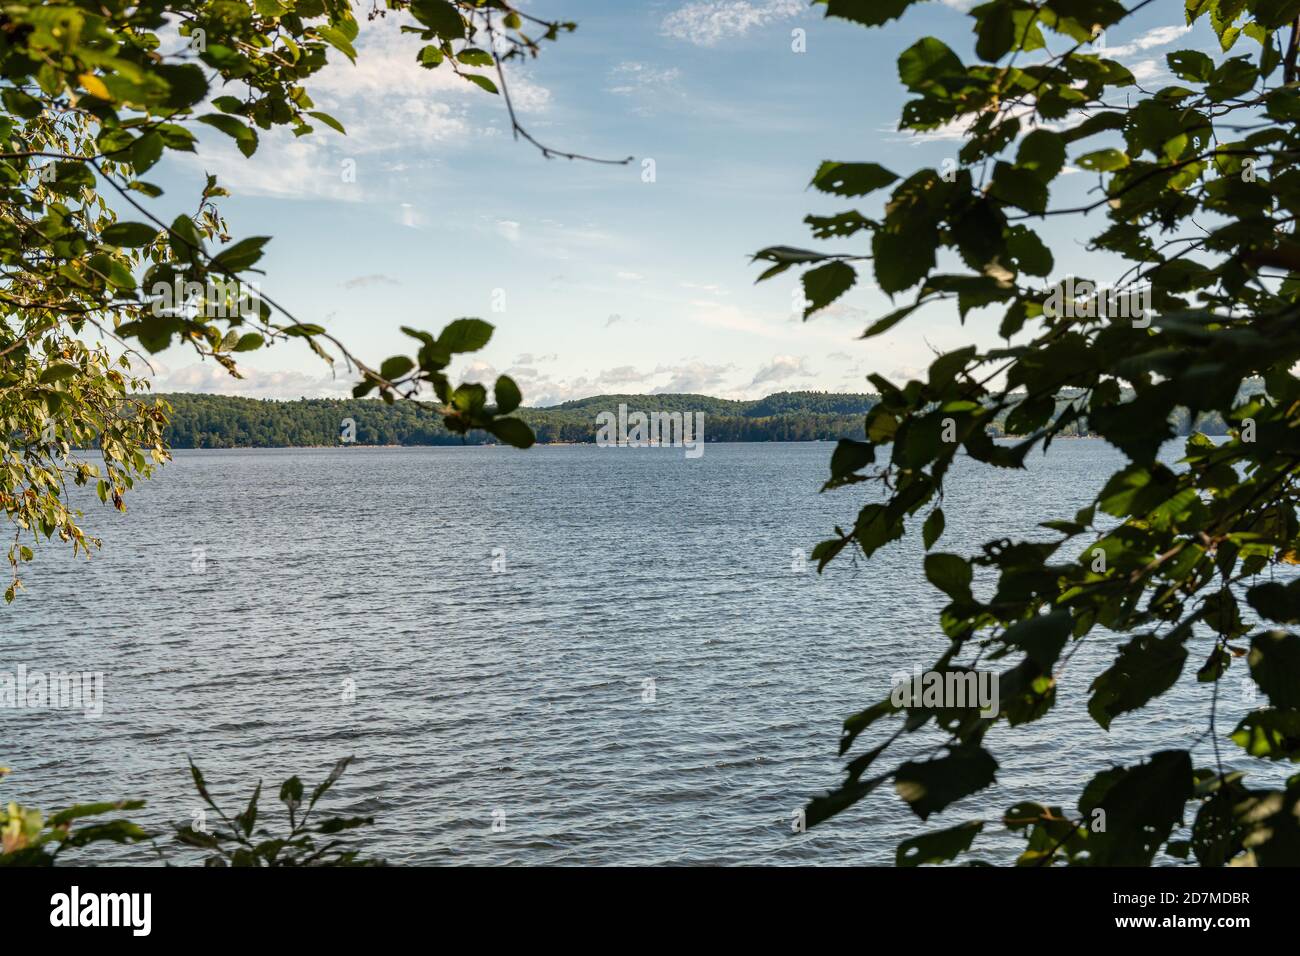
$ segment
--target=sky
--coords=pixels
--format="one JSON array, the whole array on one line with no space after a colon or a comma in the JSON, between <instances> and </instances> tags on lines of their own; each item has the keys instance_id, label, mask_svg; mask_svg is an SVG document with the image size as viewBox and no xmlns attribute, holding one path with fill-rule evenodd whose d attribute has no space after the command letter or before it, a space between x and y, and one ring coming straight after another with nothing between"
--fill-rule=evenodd
<instances>
[{"instance_id":1,"label":"sky","mask_svg":"<svg viewBox=\"0 0 1300 956\"><path fill-rule=\"evenodd\" d=\"M875 161L904 176L956 156L961 140L957 129L919 136L896 131L906 93L896 77L897 55L923 35L939 35L962 57L973 57L974 38L960 0L922 3L884 30L829 18L805 0L534 0L521 6L537 16L578 21L578 30L548 44L535 62L508 64L507 80L522 124L547 146L602 157L636 157L626 167L548 159L512 136L504 102L447 72L417 66L418 38L402 35L394 18L362 22L356 66L341 56L307 85L315 103L345 124L346 137L321 126L310 137L268 132L253 159L244 159L218 131L199 126L199 152L167 158L149 177L167 190L154 207L166 219L192 207L206 171L233 193L220 205L234 237L272 235L259 286L303 321L321 324L369 363L412 349L400 325L436 331L457 316L478 316L496 325L491 345L453 365L453 378L487 382L504 372L519 382L528 405L542 406L603 393L691 392L745 400L784 390L867 391L870 372L904 380L924 370L936 351L997 341L998 312L974 312L963 327L950 305L929 306L884 336L860 341L862 329L897 306L864 276L843 299L804 323L796 271L758 285L750 255L769 244L857 252L863 244L812 239L802 218L854 209L854 201L812 192L807 185L821 160ZM242 381L180 346L155 356L154 389L286 399L347 396L356 378L332 371L298 341L241 356ZM1176 48L1215 49L1206 24L1187 35L1181 4L1166 0L1145 9L1123 35L1105 37L1108 55L1126 64L1147 89L1169 82L1164 56ZM1120 268L1091 261L1078 220L1049 222L1041 231L1057 251L1058 274L1119 275ZM1076 201L1097 185L1096 176L1072 169L1053 190L1053 206ZM871 216L871 198L856 205Z\"/></svg>"}]
</instances>

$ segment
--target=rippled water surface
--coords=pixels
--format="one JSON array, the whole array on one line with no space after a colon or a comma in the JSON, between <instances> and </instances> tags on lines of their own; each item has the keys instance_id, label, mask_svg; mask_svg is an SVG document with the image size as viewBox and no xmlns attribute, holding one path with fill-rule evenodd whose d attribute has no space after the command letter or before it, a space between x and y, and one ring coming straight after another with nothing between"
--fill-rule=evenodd
<instances>
[{"instance_id":1,"label":"rippled water surface","mask_svg":"<svg viewBox=\"0 0 1300 956\"><path fill-rule=\"evenodd\" d=\"M215 793L240 805L261 775L271 785L296 772L310 785L344 754L359 758L328 800L331 811L376 816L372 848L393 862L587 864L890 863L897 840L925 829L892 793L881 791L822 828L792 837L792 812L838 779L837 741L842 718L887 694L891 673L931 663L946 645L934 623L945 598L923 580L918 543L895 544L866 564L840 560L819 577L800 558L837 523L850 523L865 493L853 488L820 495L832 444L713 444L695 461L679 450L580 447L178 451L175 462L133 496L126 517L87 507L106 547L88 564L47 547L29 571L27 592L0 614L4 669L104 671L106 710L99 720L64 711L3 710L0 756L14 771L0 795L52 809L81 799L147 797L140 819L159 828L189 822L200 805L187 776L187 754L203 767ZM1062 678L1057 711L1029 728L996 730L987 742L1000 764L998 791L954 808L930 825L960 823L962 806L1005 807L1024 798L1073 804L1083 778L1164 746L1183 746L1203 729L1210 691L1188 672L1170 700L1118 720L1106 734L1082 710L1088 682L1121 639L1078 653ZM1037 521L1070 516L1094 495L1121 457L1100 441L1061 441L1025 475L961 463L949 483L944 550L967 552L988 538L1033 533ZM83 852L82 860L156 861L149 847ZM992 831L975 844L991 862L1011 859L1014 846ZM1231 675L1224 686L1223 724L1250 709Z\"/></svg>"}]
</instances>

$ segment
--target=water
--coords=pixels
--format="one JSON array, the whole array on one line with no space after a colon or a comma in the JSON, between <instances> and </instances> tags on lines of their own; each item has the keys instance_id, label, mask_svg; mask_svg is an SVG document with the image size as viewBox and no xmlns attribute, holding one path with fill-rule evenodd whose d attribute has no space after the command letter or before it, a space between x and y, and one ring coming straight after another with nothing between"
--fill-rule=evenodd
<instances>
[{"instance_id":1,"label":"water","mask_svg":"<svg viewBox=\"0 0 1300 956\"><path fill-rule=\"evenodd\" d=\"M935 623L945 598L923 580L918 541L894 544L867 563L838 559L823 576L793 569L836 523L850 524L866 493L856 488L819 495L832 444L713 444L695 461L679 450L576 447L187 451L130 499L128 516L87 508L106 548L89 563L46 547L28 573L26 593L0 615L4 669L104 671L107 701L101 719L55 710L0 711L0 758L15 771L0 787L0 796L51 809L88 799L147 798L136 818L161 830L190 822L201 806L187 774L187 754L204 769L213 792L236 813L261 776L270 794L293 772L311 786L342 755L358 759L324 804L330 813L374 815L369 849L395 863L665 864L890 863L898 840L1030 799L1072 805L1091 774L1161 748L1185 746L1206 727L1210 689L1193 678L1211 643L1198 637L1176 693L1101 730L1084 713L1087 684L1127 638L1100 632L1062 675L1057 709L1045 720L1011 732L1001 726L986 741L1001 765L996 787L921 825L893 793L882 791L804 836L791 835L793 811L840 779L837 741L842 718L887 694L891 673L931 664L946 645ZM1074 515L1122 459L1101 441L1075 440L1030 461L1031 476L961 462L950 478L942 549L967 553L989 538L1033 534L1036 521ZM1247 710L1240 663L1223 683L1219 726L1229 730ZM74 858L90 862L157 862L153 848L96 846ZM975 842L980 859L1013 860L1017 844L992 826ZM1195 750L1199 766L1212 760L1208 741ZM191 859L163 838L172 860Z\"/></svg>"}]
</instances>

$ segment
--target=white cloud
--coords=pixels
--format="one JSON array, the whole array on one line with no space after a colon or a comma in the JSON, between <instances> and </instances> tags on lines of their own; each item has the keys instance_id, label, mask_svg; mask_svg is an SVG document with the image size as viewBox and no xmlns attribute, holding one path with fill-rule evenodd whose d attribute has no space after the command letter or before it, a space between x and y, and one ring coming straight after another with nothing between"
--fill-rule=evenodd
<instances>
[{"instance_id":1,"label":"white cloud","mask_svg":"<svg viewBox=\"0 0 1300 956\"><path fill-rule=\"evenodd\" d=\"M628 61L619 64L610 70L609 75L610 81L613 85L607 88L608 92L625 96L661 90L673 86L680 77L681 71L677 68L657 68L644 63Z\"/></svg>"},{"instance_id":2,"label":"white cloud","mask_svg":"<svg viewBox=\"0 0 1300 956\"><path fill-rule=\"evenodd\" d=\"M405 145L426 145L464 137L478 130L471 118L471 108L484 107L498 114L503 108L500 98L488 95L444 66L429 70L418 64L419 38L400 33L395 22L386 20L370 21L361 32L356 65L343 60L331 64L308 83L310 94L327 111L335 113L348 129L348 149L363 151L386 150ZM552 94L514 66L509 78L511 100L517 113L524 117L542 113L549 107ZM471 69L465 72L491 72Z\"/></svg>"},{"instance_id":3,"label":"white cloud","mask_svg":"<svg viewBox=\"0 0 1300 956\"><path fill-rule=\"evenodd\" d=\"M248 159L239 153L226 137L214 130L201 130L198 153L179 153L174 160L218 176L221 185L236 195L279 198L304 198L358 201L362 198L354 183L345 182L340 163L331 159L328 149L318 140L293 138L291 134L280 130L260 133L261 144L257 153Z\"/></svg>"},{"instance_id":4,"label":"white cloud","mask_svg":"<svg viewBox=\"0 0 1300 956\"><path fill-rule=\"evenodd\" d=\"M743 36L755 28L793 17L808 10L806 0L696 0L668 14L661 23L661 32L670 37L700 46L711 47L728 38Z\"/></svg>"},{"instance_id":5,"label":"white cloud","mask_svg":"<svg viewBox=\"0 0 1300 956\"><path fill-rule=\"evenodd\" d=\"M1144 51L1167 45L1174 42L1192 30L1190 25L1169 25L1152 29L1140 37L1128 43L1115 46L1102 46L1097 48L1097 52L1108 58L1119 59Z\"/></svg>"},{"instance_id":6,"label":"white cloud","mask_svg":"<svg viewBox=\"0 0 1300 956\"><path fill-rule=\"evenodd\" d=\"M615 368L603 370L595 381L596 386L623 386L645 382L652 377L652 373L645 373L640 371L633 366L620 366Z\"/></svg>"},{"instance_id":7,"label":"white cloud","mask_svg":"<svg viewBox=\"0 0 1300 956\"><path fill-rule=\"evenodd\" d=\"M1153 59L1147 59L1132 64L1128 67L1134 78L1139 84L1166 73L1164 66Z\"/></svg>"},{"instance_id":8,"label":"white cloud","mask_svg":"<svg viewBox=\"0 0 1300 956\"><path fill-rule=\"evenodd\" d=\"M155 392L186 392L230 395L255 398L288 399L350 396L354 381L343 373L336 378L327 371L315 376L298 371L254 369L246 366L241 368L242 378L234 378L223 368L213 363L195 363L173 371L165 372L161 368L154 382Z\"/></svg>"},{"instance_id":9,"label":"white cloud","mask_svg":"<svg viewBox=\"0 0 1300 956\"><path fill-rule=\"evenodd\" d=\"M669 374L669 382L652 389L652 394L679 393L709 393L717 390L724 384L726 376L734 367L730 365L711 365L696 360L680 366L661 366L655 370L655 374Z\"/></svg>"},{"instance_id":10,"label":"white cloud","mask_svg":"<svg viewBox=\"0 0 1300 956\"><path fill-rule=\"evenodd\" d=\"M759 369L751 382L751 386L782 381L794 377L812 377L816 374L807 368L805 358L788 355L777 355L770 362Z\"/></svg>"},{"instance_id":11,"label":"white cloud","mask_svg":"<svg viewBox=\"0 0 1300 956\"><path fill-rule=\"evenodd\" d=\"M340 56L305 83L317 108L336 117L348 131L345 137L317 122L313 135L297 139L286 128L258 132L261 146L251 159L238 154L230 139L215 130L201 130L199 154L180 154L179 160L216 174L224 185L237 195L365 201L374 190L392 182L393 174L409 170L409 158L418 150L421 171L439 160L434 147L449 148L499 134L506 117L501 97L488 95L444 66L430 71L417 64L418 38L399 33L395 20L381 19L363 24L355 65ZM548 111L552 94L515 65L509 75L512 106L521 117L534 118Z\"/></svg>"},{"instance_id":12,"label":"white cloud","mask_svg":"<svg viewBox=\"0 0 1300 956\"><path fill-rule=\"evenodd\" d=\"M516 221L503 219L496 222L496 230L499 235L511 242L518 242L520 239L520 223Z\"/></svg>"},{"instance_id":13,"label":"white cloud","mask_svg":"<svg viewBox=\"0 0 1300 956\"><path fill-rule=\"evenodd\" d=\"M349 289L367 288L374 286L397 286L401 283L393 277L381 274L369 274L352 278L341 283L344 288Z\"/></svg>"}]
</instances>

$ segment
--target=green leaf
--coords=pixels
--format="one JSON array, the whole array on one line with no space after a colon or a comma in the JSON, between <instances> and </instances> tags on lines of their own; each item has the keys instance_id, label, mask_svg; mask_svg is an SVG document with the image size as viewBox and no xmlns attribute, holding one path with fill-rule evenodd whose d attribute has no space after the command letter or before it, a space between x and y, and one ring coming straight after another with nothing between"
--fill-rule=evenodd
<instances>
[{"instance_id":1,"label":"green leaf","mask_svg":"<svg viewBox=\"0 0 1300 956\"><path fill-rule=\"evenodd\" d=\"M864 331L860 338L869 338L886 332L912 313L924 303L919 300L917 302L897 310L876 321Z\"/></svg>"},{"instance_id":2,"label":"green leaf","mask_svg":"<svg viewBox=\"0 0 1300 956\"><path fill-rule=\"evenodd\" d=\"M484 75L467 73L462 74L463 78L484 90L490 93L495 94L499 93L497 86L491 79Z\"/></svg>"},{"instance_id":3,"label":"green leaf","mask_svg":"<svg viewBox=\"0 0 1300 956\"><path fill-rule=\"evenodd\" d=\"M1072 631L1072 620L1070 612L1058 609L1046 614L1037 614L1032 617L1018 621L1009 626L1002 636L1002 641L1009 646L1021 649L1046 673L1054 666Z\"/></svg>"},{"instance_id":4,"label":"green leaf","mask_svg":"<svg viewBox=\"0 0 1300 956\"><path fill-rule=\"evenodd\" d=\"M153 130L137 139L131 148L129 154L131 164L137 174L142 174L155 165L161 157L164 146L163 136Z\"/></svg>"},{"instance_id":5,"label":"green leaf","mask_svg":"<svg viewBox=\"0 0 1300 956\"><path fill-rule=\"evenodd\" d=\"M1214 69L1214 60L1204 53L1194 50L1181 50L1168 53L1166 59L1171 71L1180 78L1191 81L1204 83L1208 81Z\"/></svg>"},{"instance_id":6,"label":"green leaf","mask_svg":"<svg viewBox=\"0 0 1300 956\"><path fill-rule=\"evenodd\" d=\"M966 560L957 555L948 553L934 553L926 556L924 563L926 577L935 587L942 591L955 601L970 601L972 597L970 588L973 578L972 568Z\"/></svg>"},{"instance_id":7,"label":"green leaf","mask_svg":"<svg viewBox=\"0 0 1300 956\"><path fill-rule=\"evenodd\" d=\"M873 463L875 458L875 446L869 443L847 439L840 439L832 453L830 465L831 477L826 486L832 488L855 480L855 473Z\"/></svg>"},{"instance_id":8,"label":"green leaf","mask_svg":"<svg viewBox=\"0 0 1300 956\"><path fill-rule=\"evenodd\" d=\"M1300 0L1256 0L1254 7L1254 16L1259 25L1268 30L1275 30L1293 23L1300 17Z\"/></svg>"},{"instance_id":9,"label":"green leaf","mask_svg":"<svg viewBox=\"0 0 1300 956\"><path fill-rule=\"evenodd\" d=\"M988 752L976 745L962 745L950 748L946 756L922 762L907 761L900 766L895 775L895 791L908 803L915 814L923 820L955 802L994 783L998 764Z\"/></svg>"},{"instance_id":10,"label":"green leaf","mask_svg":"<svg viewBox=\"0 0 1300 956\"><path fill-rule=\"evenodd\" d=\"M343 125L339 121L329 114L321 111L307 111L308 115L324 123L341 134L346 135L346 131Z\"/></svg>"},{"instance_id":11,"label":"green leaf","mask_svg":"<svg viewBox=\"0 0 1300 956\"><path fill-rule=\"evenodd\" d=\"M39 379L41 384L52 384L73 378L80 374L80 369L76 366L65 364L57 364L49 367L42 372Z\"/></svg>"},{"instance_id":12,"label":"green leaf","mask_svg":"<svg viewBox=\"0 0 1300 956\"><path fill-rule=\"evenodd\" d=\"M319 799L340 779L354 758L349 756L338 759L325 779L313 789L309 803L309 808L314 806Z\"/></svg>"},{"instance_id":13,"label":"green leaf","mask_svg":"<svg viewBox=\"0 0 1300 956\"><path fill-rule=\"evenodd\" d=\"M169 91L165 103L168 108L179 110L187 109L204 99L208 92L208 81L202 69L193 63L161 63L153 66L153 70L167 85Z\"/></svg>"},{"instance_id":14,"label":"green leaf","mask_svg":"<svg viewBox=\"0 0 1300 956\"><path fill-rule=\"evenodd\" d=\"M203 250L203 240L199 236L199 230L195 228L194 220L182 213L172 221L168 229L168 244L172 250L172 255L182 261L194 261L196 255Z\"/></svg>"},{"instance_id":15,"label":"green leaf","mask_svg":"<svg viewBox=\"0 0 1300 956\"><path fill-rule=\"evenodd\" d=\"M52 828L63 826L77 819L118 811L141 809L146 803L142 800L132 800L75 805L54 814L46 821L48 826Z\"/></svg>"},{"instance_id":16,"label":"green leaf","mask_svg":"<svg viewBox=\"0 0 1300 956\"><path fill-rule=\"evenodd\" d=\"M471 66L491 67L495 65L495 61L492 55L487 51L475 48L464 48L456 54L457 61L463 64Z\"/></svg>"},{"instance_id":17,"label":"green leaf","mask_svg":"<svg viewBox=\"0 0 1300 956\"><path fill-rule=\"evenodd\" d=\"M497 414L508 415L519 407L522 401L522 395L516 383L510 377L503 375L498 377L494 386L494 393L497 405Z\"/></svg>"},{"instance_id":18,"label":"green leaf","mask_svg":"<svg viewBox=\"0 0 1300 956\"><path fill-rule=\"evenodd\" d=\"M1066 158L1066 142L1060 134L1046 129L1038 129L1028 134L1022 141L1018 151L1016 165L1020 168L1028 170L1044 184L1048 183L1058 175L1064 166Z\"/></svg>"},{"instance_id":19,"label":"green leaf","mask_svg":"<svg viewBox=\"0 0 1300 956\"><path fill-rule=\"evenodd\" d=\"M997 162L989 194L1001 202L1022 209L1029 213L1040 214L1046 210L1048 199L1048 191L1038 170L1025 169L1003 162Z\"/></svg>"},{"instance_id":20,"label":"green leaf","mask_svg":"<svg viewBox=\"0 0 1300 956\"><path fill-rule=\"evenodd\" d=\"M195 830L190 824L177 829L175 836L178 841L186 845L202 849L219 849L220 843L214 835L206 832Z\"/></svg>"},{"instance_id":21,"label":"green leaf","mask_svg":"<svg viewBox=\"0 0 1300 956\"><path fill-rule=\"evenodd\" d=\"M1016 40L1015 26L1012 8L1004 3L989 6L979 23L976 53L982 59L991 63L996 62L1010 51Z\"/></svg>"},{"instance_id":22,"label":"green leaf","mask_svg":"<svg viewBox=\"0 0 1300 956\"><path fill-rule=\"evenodd\" d=\"M1269 709L1255 711L1245 716L1231 735L1232 740L1254 757L1271 760L1281 760L1300 761L1300 711Z\"/></svg>"},{"instance_id":23,"label":"green leaf","mask_svg":"<svg viewBox=\"0 0 1300 956\"><path fill-rule=\"evenodd\" d=\"M901 16L916 0L826 0L827 11L825 16L842 18L869 26L878 26Z\"/></svg>"},{"instance_id":24,"label":"green leaf","mask_svg":"<svg viewBox=\"0 0 1300 956\"><path fill-rule=\"evenodd\" d=\"M233 116L221 114L207 114L199 117L198 121L217 129L233 138L241 153L246 157L252 156L258 145L258 138L254 129L242 121Z\"/></svg>"},{"instance_id":25,"label":"green leaf","mask_svg":"<svg viewBox=\"0 0 1300 956\"><path fill-rule=\"evenodd\" d=\"M462 39L465 35L464 22L456 6L446 0L412 0L411 11L415 18L441 37L448 40Z\"/></svg>"},{"instance_id":26,"label":"green leaf","mask_svg":"<svg viewBox=\"0 0 1300 956\"><path fill-rule=\"evenodd\" d=\"M1185 804L1193 796L1194 784L1190 756L1184 751L1166 751L1154 754L1149 762L1134 767L1105 771L1093 778L1080 799L1079 806L1084 822L1090 829L1087 842L1090 866L1150 866L1155 854L1182 817ZM1096 829L1091 824L1104 820L1104 829Z\"/></svg>"},{"instance_id":27,"label":"green leaf","mask_svg":"<svg viewBox=\"0 0 1300 956\"><path fill-rule=\"evenodd\" d=\"M898 63L900 80L910 89L919 92L928 84L943 77L964 74L964 68L960 60L947 45L933 37L925 37L909 48L900 57Z\"/></svg>"},{"instance_id":28,"label":"green leaf","mask_svg":"<svg viewBox=\"0 0 1300 956\"><path fill-rule=\"evenodd\" d=\"M833 261L805 272L802 279L807 304L802 315L805 320L817 311L833 302L855 284L857 272L845 262Z\"/></svg>"},{"instance_id":29,"label":"green leaf","mask_svg":"<svg viewBox=\"0 0 1300 956\"><path fill-rule=\"evenodd\" d=\"M850 163L831 161L823 161L812 180L810 185L822 192L836 195L854 197L866 195L896 181L898 176L878 164L872 163Z\"/></svg>"},{"instance_id":30,"label":"green leaf","mask_svg":"<svg viewBox=\"0 0 1300 956\"><path fill-rule=\"evenodd\" d=\"M295 775L284 781L280 789L279 795L279 799L287 805L297 805L301 803L304 791L303 785L300 779Z\"/></svg>"},{"instance_id":31,"label":"green leaf","mask_svg":"<svg viewBox=\"0 0 1300 956\"><path fill-rule=\"evenodd\" d=\"M1300 708L1300 637L1281 631L1271 631L1256 635L1252 640L1248 659L1252 678L1275 707L1290 709Z\"/></svg>"},{"instance_id":32,"label":"green leaf","mask_svg":"<svg viewBox=\"0 0 1300 956\"><path fill-rule=\"evenodd\" d=\"M1140 708L1173 686L1181 673L1187 654L1177 633L1165 638L1158 638L1150 634L1137 635L1121 649L1114 664L1095 679L1090 688L1093 694L1088 705L1089 712L1100 726L1107 730L1115 717Z\"/></svg>"},{"instance_id":33,"label":"green leaf","mask_svg":"<svg viewBox=\"0 0 1300 956\"><path fill-rule=\"evenodd\" d=\"M524 449L531 447L535 441L535 437L528 425L519 419L511 418L493 420L487 427L488 431L504 442L517 448Z\"/></svg>"},{"instance_id":34,"label":"green leaf","mask_svg":"<svg viewBox=\"0 0 1300 956\"><path fill-rule=\"evenodd\" d=\"M928 551L938 540L942 535L945 528L945 516L942 509L937 508L929 514L923 526L923 546Z\"/></svg>"},{"instance_id":35,"label":"green leaf","mask_svg":"<svg viewBox=\"0 0 1300 956\"><path fill-rule=\"evenodd\" d=\"M106 243L122 248L132 248L146 246L153 242L161 231L156 226L135 222L119 222L106 227L101 233L100 238Z\"/></svg>"},{"instance_id":36,"label":"green leaf","mask_svg":"<svg viewBox=\"0 0 1300 956\"><path fill-rule=\"evenodd\" d=\"M902 841L896 849L896 867L910 867L947 862L970 849L975 837L982 831L983 821L970 821L951 828L925 834Z\"/></svg>"},{"instance_id":37,"label":"green leaf","mask_svg":"<svg viewBox=\"0 0 1300 956\"><path fill-rule=\"evenodd\" d=\"M327 26L318 26L315 30L324 40L344 54L352 62L356 62L356 51L346 34L338 28Z\"/></svg>"},{"instance_id":38,"label":"green leaf","mask_svg":"<svg viewBox=\"0 0 1300 956\"><path fill-rule=\"evenodd\" d=\"M1051 252L1036 232L1022 225L1016 225L1007 232L1007 249L1022 271L1031 275L1045 277L1052 273L1054 266L1054 259Z\"/></svg>"},{"instance_id":39,"label":"green leaf","mask_svg":"<svg viewBox=\"0 0 1300 956\"><path fill-rule=\"evenodd\" d=\"M493 325L476 318L460 318L449 324L442 332L438 339L438 346L449 353L464 353L476 351L486 346L492 337Z\"/></svg>"},{"instance_id":40,"label":"green leaf","mask_svg":"<svg viewBox=\"0 0 1300 956\"><path fill-rule=\"evenodd\" d=\"M213 257L213 261L223 269L232 273L242 271L249 268L262 258L263 248L271 237L249 237L227 247L221 252Z\"/></svg>"},{"instance_id":41,"label":"green leaf","mask_svg":"<svg viewBox=\"0 0 1300 956\"><path fill-rule=\"evenodd\" d=\"M258 811L257 807L262 787L260 779L244 812L236 816L236 822L243 830L246 837L251 835L256 822Z\"/></svg>"},{"instance_id":42,"label":"green leaf","mask_svg":"<svg viewBox=\"0 0 1300 956\"><path fill-rule=\"evenodd\" d=\"M785 246L776 246L766 248L754 254L752 261L762 260L776 263L764 272L756 281L760 282L779 274L794 265L826 260L829 256L821 253Z\"/></svg>"},{"instance_id":43,"label":"green leaf","mask_svg":"<svg viewBox=\"0 0 1300 956\"><path fill-rule=\"evenodd\" d=\"M1269 582L1250 588L1247 592L1247 600L1253 609L1263 617L1278 623L1289 624L1300 624L1300 579L1284 585L1277 582Z\"/></svg>"},{"instance_id":44,"label":"green leaf","mask_svg":"<svg viewBox=\"0 0 1300 956\"><path fill-rule=\"evenodd\" d=\"M1076 162L1082 168L1099 172L1109 172L1125 168L1130 164L1129 157L1122 151L1112 148L1108 148L1087 154L1079 158Z\"/></svg>"},{"instance_id":45,"label":"green leaf","mask_svg":"<svg viewBox=\"0 0 1300 956\"><path fill-rule=\"evenodd\" d=\"M414 361L409 357L402 355L387 358L381 365L379 372L380 376L390 382L394 382L412 370L415 366Z\"/></svg>"}]
</instances>

